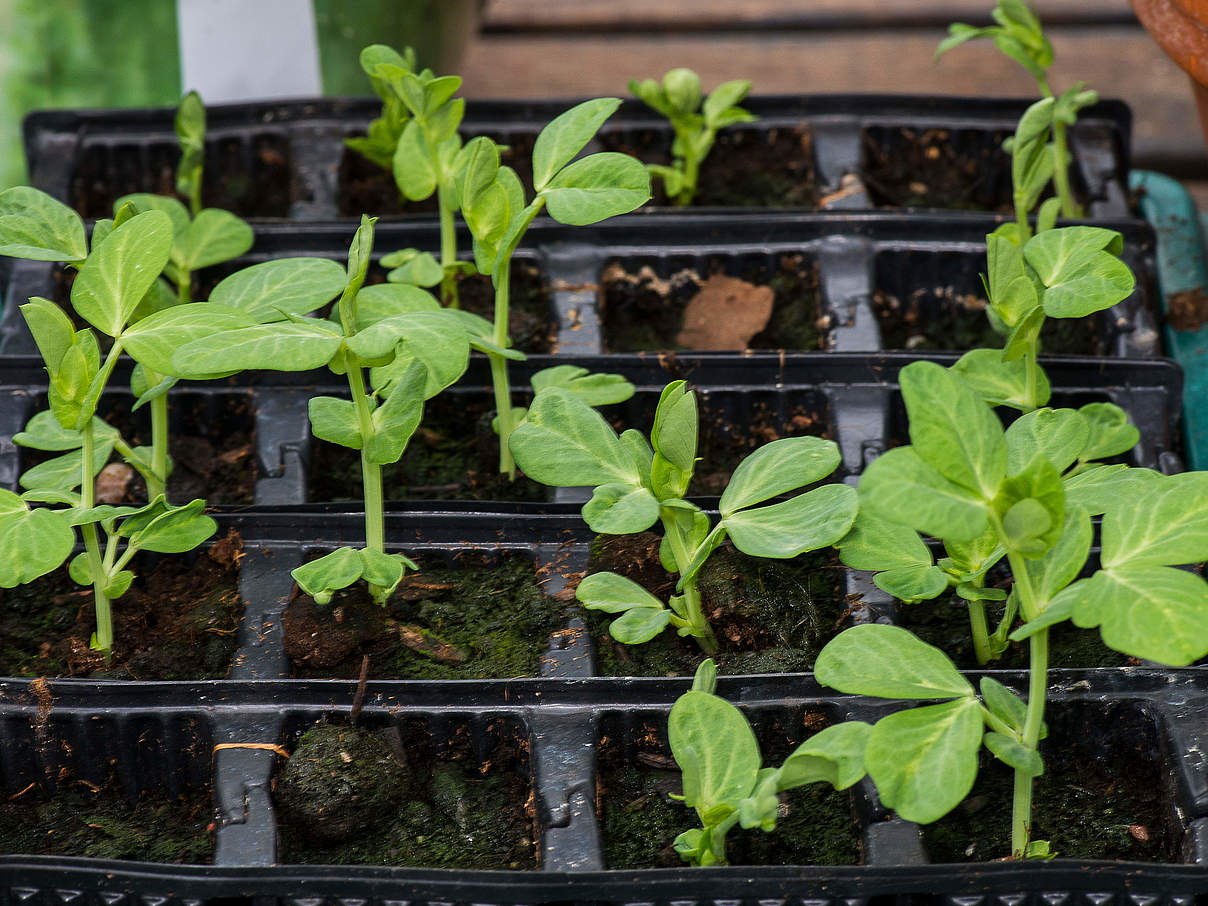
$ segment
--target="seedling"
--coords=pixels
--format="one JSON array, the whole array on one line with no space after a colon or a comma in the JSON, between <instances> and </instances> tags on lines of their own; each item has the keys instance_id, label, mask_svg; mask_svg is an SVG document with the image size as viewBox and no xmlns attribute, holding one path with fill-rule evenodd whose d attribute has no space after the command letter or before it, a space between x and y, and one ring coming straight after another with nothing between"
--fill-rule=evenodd
<instances>
[{"instance_id":1,"label":"seedling","mask_svg":"<svg viewBox=\"0 0 1208 906\"><path fill-rule=\"evenodd\" d=\"M777 794L816 782L827 782L837 790L845 790L865 776L864 751L871 726L860 722L845 722L822 730L796 748L778 768L763 768L759 745L746 717L736 706L715 695L717 670L712 659L706 659L696 671L691 690L678 697L670 713L668 732L671 750L682 772L683 796L674 796L696 810L703 827L686 831L677 837L673 846L684 860L695 866L726 865L726 834L737 824L746 829L758 827L767 832L775 830L780 802Z\"/></svg>"},{"instance_id":2,"label":"seedling","mask_svg":"<svg viewBox=\"0 0 1208 906\"><path fill-rule=\"evenodd\" d=\"M699 76L690 69L677 68L665 73L661 84L654 79L630 80L628 89L653 109L667 117L676 133L672 148L672 166L648 165L651 174L663 179L666 192L676 205L691 205L697 189L699 170L712 148L718 131L733 124L754 121L758 118L738 106L750 91L751 83L745 79L722 83L702 102L702 88Z\"/></svg>"},{"instance_id":3,"label":"seedling","mask_svg":"<svg viewBox=\"0 0 1208 906\"><path fill-rule=\"evenodd\" d=\"M949 37L940 43L935 54L937 59L949 50L971 39L990 37L999 51L1025 68L1034 79L1043 98L1024 114L1012 145L1016 213L1022 241L1030 235L1027 216L1051 178L1056 191L1057 202L1044 215L1054 219L1058 205L1064 218L1076 218L1083 214L1070 189L1068 173L1071 160L1068 148L1067 129L1075 124L1078 110L1097 102L1099 96L1080 82L1058 96L1049 87L1047 71L1053 62L1053 50L1034 11L1024 0L999 0L991 15L997 24L981 28L962 23L949 25ZM1020 179L1022 171L1027 173L1027 179Z\"/></svg>"},{"instance_id":4,"label":"seedling","mask_svg":"<svg viewBox=\"0 0 1208 906\"><path fill-rule=\"evenodd\" d=\"M916 362L901 370L900 381L910 423L911 445L890 450L875 460L862 475L858 488L862 516L938 538L946 544L1003 548L1012 576L1011 603L1023 621L1007 638L1030 643L1028 698L1022 700L991 679L981 680L981 698L943 653L893 626L861 625L838 635L820 654L814 671L818 681L844 692L892 698L947 699L944 703L898 712L877 722L869 736L865 764L886 805L920 824L935 821L956 806L973 786L981 744L1015 771L1012 829L1012 856L1049 857L1047 843L1030 839L1032 780L1044 770L1037 744L1043 735L1049 628L1068 619L1083 628L1099 627L1104 644L1122 653L1171 665L1184 665L1208 653L1208 585L1201 576L1175 567L1208 559L1208 474L1190 473L1167 477L1150 470L1090 464L1105 446L1105 430L1074 409L1042 410L1004 431L992 409L956 375L934 363ZM928 573L910 536L894 531L863 537L860 545ZM1080 580L1091 552L1093 515L1102 515L1100 569Z\"/></svg>"},{"instance_id":5,"label":"seedling","mask_svg":"<svg viewBox=\"0 0 1208 906\"><path fill-rule=\"evenodd\" d=\"M612 572L593 573L579 584L576 597L588 608L621 615L609 625L610 635L624 644L639 644L651 640L670 625L682 636L693 636L706 654L717 651L717 642L703 609L696 578L708 558L728 537L739 550L751 556L785 559L835 543L848 532L856 516L855 490L843 484L829 484L776 504L755 506L826 477L839 465L840 456L835 443L812 437L785 438L765 445L739 464L721 498L716 526L702 509L684 498L695 470L698 428L697 401L682 380L669 384L661 395L649 440L632 428L618 435L598 412L561 386L539 391L523 424L512 434L511 447L521 468L536 481L553 486L594 486L593 496L581 511L591 530L614 535L643 532L660 520L664 530L659 557L665 569L680 576L676 593L666 604L632 581Z\"/></svg>"},{"instance_id":6,"label":"seedling","mask_svg":"<svg viewBox=\"0 0 1208 906\"><path fill-rule=\"evenodd\" d=\"M216 531L215 521L202 514L203 500L172 508L161 493L165 473L153 473L144 449L131 449L112 428L95 416L98 401L124 348L136 343L142 322L131 325L132 316L167 263L174 238L169 216L155 210L135 215L124 206L114 227L93 236L91 252L86 244L83 223L70 209L33 188L17 187L0 194L0 253L38 260L62 260L80 269L70 293L75 314L113 339L104 358L92 327L76 331L69 316L50 300L35 297L20 307L49 373L49 412L38 412L14 439L17 444L64 453L21 475L22 495L0 490L0 586L9 587L35 579L60 565L74 548L74 527L79 525L86 550L71 561L70 574L76 582L93 585L97 626L91 647L109 653L113 641L110 602L126 592L135 575L127 566L137 551L184 552L198 545ZM152 501L143 507L95 505L94 479L115 448L146 478ZM30 502L52 505L31 510Z\"/></svg>"},{"instance_id":7,"label":"seedling","mask_svg":"<svg viewBox=\"0 0 1208 906\"><path fill-rule=\"evenodd\" d=\"M514 478L516 469L508 443L517 422L511 402L506 360L523 358L522 354L510 349L508 330L510 269L512 256L534 218L544 209L558 222L570 225L586 225L632 211L650 199L650 178L645 168L631 156L605 151L574 160L620 103L618 98L588 100L559 115L544 128L535 142L533 157L535 198L526 204L523 186L512 168L500 165L498 145L482 136L463 147L461 197L463 216L474 238L475 261L479 271L491 275L495 291L494 326L490 335L477 338L488 344L500 439L500 472Z\"/></svg>"},{"instance_id":8,"label":"seedling","mask_svg":"<svg viewBox=\"0 0 1208 906\"><path fill-rule=\"evenodd\" d=\"M462 326L469 313L445 309L427 292L410 286L385 284L363 289L373 244L373 219L364 216L350 248L347 271L332 321L303 317L331 300L330 268L341 269L329 261L319 268L302 259L277 262L274 281L289 289L291 296L264 289L264 279L248 285L245 299L232 295L227 303L194 303L189 323L168 312L155 324L160 342L169 350L172 373L199 379L249 369L304 371L324 367L348 378L351 400L320 396L309 400L311 431L319 438L361 451L366 539L365 548L341 548L292 572L300 587L322 605L329 602L335 592L365 578L374 601L383 605L412 563L405 555L385 553L381 467L399 460L422 418L424 401L455 382L466 371L470 342ZM366 392L366 369L377 369L374 393ZM207 321L208 329L196 331L197 316Z\"/></svg>"},{"instance_id":9,"label":"seedling","mask_svg":"<svg viewBox=\"0 0 1208 906\"><path fill-rule=\"evenodd\" d=\"M400 192L409 201L419 201L437 195L440 222L441 258L438 263L430 254L410 248L384 257L383 264L393 269L387 279L425 287L440 285L443 304L458 308L457 278L460 274L475 272L472 263L456 260L457 251L454 216L460 205L457 188L462 142L457 130L464 115L465 100L453 97L463 81L457 76L436 77L430 69L415 72L415 52L409 47L401 54L384 45L371 45L363 50L359 59L383 105L381 116L370 124L368 137L347 139L346 144L392 172Z\"/></svg>"}]
</instances>

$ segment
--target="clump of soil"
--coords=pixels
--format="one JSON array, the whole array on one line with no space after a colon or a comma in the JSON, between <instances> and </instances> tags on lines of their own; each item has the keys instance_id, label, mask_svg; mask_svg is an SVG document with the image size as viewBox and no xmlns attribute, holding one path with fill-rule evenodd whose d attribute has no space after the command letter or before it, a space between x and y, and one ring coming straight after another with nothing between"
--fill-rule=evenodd
<instances>
[{"instance_id":1,"label":"clump of soil","mask_svg":"<svg viewBox=\"0 0 1208 906\"><path fill-rule=\"evenodd\" d=\"M1090 728L1056 713L1049 715L1050 738L1040 743L1046 773L1034 780L1033 839L1048 841L1059 858L1177 862L1179 831L1170 826L1169 810L1163 800L1160 757L1152 732L1135 713L1086 714ZM971 793L949 816L923 828L925 846L934 862L984 861L1009 856L1013 771L983 750L977 780ZM1111 727L1111 742L1093 727Z\"/></svg>"},{"instance_id":2,"label":"clump of soil","mask_svg":"<svg viewBox=\"0 0 1208 906\"><path fill-rule=\"evenodd\" d=\"M923 601L912 604L897 603L897 624L909 630L921 639L941 649L962 669L980 669L973 650L967 602L952 592L931 601ZM1114 667L1137 665L1140 661L1106 647L1097 630L1080 629L1067 621L1050 628L1049 667L1066 668ZM1030 653L1029 642L1012 642L1000 658L985 666L994 669L1028 669ZM1002 602L986 601L987 621L992 633L997 626L1003 611Z\"/></svg>"},{"instance_id":3,"label":"clump of soil","mask_svg":"<svg viewBox=\"0 0 1208 906\"><path fill-rule=\"evenodd\" d=\"M706 613L719 643L719 653L712 655L723 675L807 671L826 642L842 629L848 606L842 591L843 571L833 550L810 552L788 561L745 556L727 544L714 553L701 571L698 583ZM595 641L599 673L608 676L692 676L704 655L696 641L666 630L648 643L627 646L613 639L607 629L614 615L587 610L589 628ZM633 580L664 602L675 592L676 577L664 570L658 558L659 537L649 532L633 535L599 535L593 545L587 574L609 570Z\"/></svg>"},{"instance_id":4,"label":"clump of soil","mask_svg":"<svg viewBox=\"0 0 1208 906\"><path fill-rule=\"evenodd\" d=\"M276 782L275 799L285 819L281 824L282 862L298 864L367 864L446 868L523 870L535 868L536 856L528 782L514 767L516 752L497 749L489 762L478 766L463 749L439 760L417 746L404 747L397 731L372 731L323 724L305 733Z\"/></svg>"},{"instance_id":5,"label":"clump of soil","mask_svg":"<svg viewBox=\"0 0 1208 906\"><path fill-rule=\"evenodd\" d=\"M495 413L493 399L487 390L473 394L446 391L426 403L424 419L398 463L382 466L383 493L388 500L445 498L496 500L538 501L547 499L548 489L519 473L513 482L499 472L499 440L491 425ZM316 442L312 448L308 497L313 501L364 500L359 451L325 442ZM527 405L528 399L515 395L513 405Z\"/></svg>"},{"instance_id":6,"label":"clump of soil","mask_svg":"<svg viewBox=\"0 0 1208 906\"><path fill-rule=\"evenodd\" d=\"M548 648L551 635L562 623L562 606L541 593L531 560L526 555L505 555L495 559L469 550L458 557L455 566L421 563L421 571L407 575L384 608L373 603L362 583L336 594L329 605L317 606L310 596L299 594L290 604L284 616L284 643L295 677L358 677L363 655L370 655L370 677L442 679L532 676L538 674L540 657Z\"/></svg>"},{"instance_id":7,"label":"clump of soil","mask_svg":"<svg viewBox=\"0 0 1208 906\"><path fill-rule=\"evenodd\" d=\"M133 804L111 784L101 789L79 781L64 784L53 794L34 786L0 803L0 853L65 856L182 864L209 864L212 852L213 808L210 790L194 790L177 797L158 791L146 791Z\"/></svg>"},{"instance_id":8,"label":"clump of soil","mask_svg":"<svg viewBox=\"0 0 1208 906\"><path fill-rule=\"evenodd\" d=\"M983 131L872 127L863 132L861 177L875 206L1011 211L1010 156L1000 147L1010 132L1000 131L987 136Z\"/></svg>"},{"instance_id":9,"label":"clump of soil","mask_svg":"<svg viewBox=\"0 0 1208 906\"><path fill-rule=\"evenodd\" d=\"M226 677L237 644L236 635L243 607L238 588L238 560L242 556L240 539L233 531L190 562L187 554L161 558L150 567L150 557L141 560L147 573L135 568L137 578L127 593L112 603L114 645L108 665L103 655L88 648L96 624L92 591L71 581L65 565L33 583L0 591L0 676L74 676L153 680L214 679Z\"/></svg>"},{"instance_id":10,"label":"clump of soil","mask_svg":"<svg viewBox=\"0 0 1208 906\"><path fill-rule=\"evenodd\" d=\"M706 278L689 268L662 279L648 264L635 271L614 260L601 274L601 314L606 348L613 352L651 351L665 349L825 349L829 318L821 314L817 274L814 265L798 255L781 256L775 273L745 273L741 279L716 272Z\"/></svg>"},{"instance_id":11,"label":"clump of soil","mask_svg":"<svg viewBox=\"0 0 1208 906\"><path fill-rule=\"evenodd\" d=\"M1176 331L1184 332L1195 331L1208 322L1208 295L1201 287L1172 294L1169 298L1166 320Z\"/></svg>"},{"instance_id":12,"label":"clump of soil","mask_svg":"<svg viewBox=\"0 0 1208 906\"><path fill-rule=\"evenodd\" d=\"M817 207L819 192L814 168L811 135L804 126L763 129L729 127L718 133L715 144L701 167L693 206ZM665 129L611 130L606 128L597 137L603 149L629 154L648 164L671 164L671 132ZM670 203L661 180L652 180L652 206L662 206Z\"/></svg>"},{"instance_id":13,"label":"clump of soil","mask_svg":"<svg viewBox=\"0 0 1208 906\"><path fill-rule=\"evenodd\" d=\"M695 810L669 796L682 794L681 774L668 749L638 752L635 765L623 760L618 746L605 740L601 748L596 802L604 838L605 862L607 869L673 868L687 866L672 845L681 832L700 826ZM780 815L774 832L736 827L727 834L727 854L731 865L851 865L860 862L859 835L848 792L839 792L822 782L781 793ZM765 766L779 765L790 748L783 753L764 751Z\"/></svg>"},{"instance_id":14,"label":"clump of soil","mask_svg":"<svg viewBox=\"0 0 1208 906\"><path fill-rule=\"evenodd\" d=\"M1005 339L993 329L985 313L987 300L979 295L963 293L952 286L916 288L906 300L881 290L874 292L873 302L881 333L883 348L891 349L962 351L975 348L1002 348ZM1105 351L1100 316L1091 315L1080 318L1047 318L1041 332L1041 348L1045 354L1103 355Z\"/></svg>"}]
</instances>

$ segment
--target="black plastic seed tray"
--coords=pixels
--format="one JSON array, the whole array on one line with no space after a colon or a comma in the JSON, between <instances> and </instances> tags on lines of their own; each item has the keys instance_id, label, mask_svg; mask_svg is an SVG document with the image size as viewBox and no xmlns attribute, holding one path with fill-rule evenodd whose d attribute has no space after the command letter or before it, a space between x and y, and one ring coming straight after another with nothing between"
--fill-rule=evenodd
<instances>
[{"instance_id":1,"label":"black plastic seed tray","mask_svg":"<svg viewBox=\"0 0 1208 906\"><path fill-rule=\"evenodd\" d=\"M613 761L636 765L665 762L667 713L688 680L520 680L452 683L371 682L359 722L437 760L457 757L488 772L506 770L521 789L515 807L532 809L537 870L504 872L371 866L306 866L285 861L273 783L302 730L319 722L348 722L356 682L132 683L121 687L80 681L0 681L0 754L7 796L34 785L65 788L76 778L101 783L114 773L128 791L212 787L215 807L213 865L170 865L63 857L0 856L0 889L7 902L135 904L177 900L201 904L476 903L709 904L721 903L866 904L1109 904L1188 906L1208 892L1207 799L1200 748L1205 727L1206 678L1201 672L1133 670L1113 672L1055 672L1048 714L1052 740L1086 769L1125 750L1153 773L1159 801L1146 834L1163 837L1167 859L1156 863L1065 860L1023 863L931 864L914 826L889 818L866 781L833 801L847 813L861 843L862 865L706 868L609 868L600 810L617 806L598 791ZM791 746L821 725L850 718L874 720L888 711L883 703L822 690L807 676L721 678L718 693L742 707L768 751ZM995 677L1021 690L1027 685L1024 673L998 672ZM683 830L695 823L691 811L683 808Z\"/></svg>"},{"instance_id":2,"label":"black plastic seed tray","mask_svg":"<svg viewBox=\"0 0 1208 906\"><path fill-rule=\"evenodd\" d=\"M698 205L727 207L746 205L857 209L883 206L999 210L1011 208L1010 159L1000 148L1031 100L858 95L756 96L744 105L761 119L722 131L703 175ZM342 139L363 133L381 105L374 99L328 99L220 106L209 107L205 200L246 217L312 219L417 213L431 218L430 205L401 207L391 176L345 148ZM132 191L171 192L178 151L173 130L173 109L38 111L25 120L25 148L32 184L71 204L86 218L109 216L113 199ZM1093 218L1126 216L1131 114L1123 102L1107 100L1081 113L1070 142L1075 165L1071 180ZM470 101L460 132L465 136L487 135L510 147L504 158L526 178L531 172L531 150L541 127L577 101ZM639 101L628 98L601 131L591 150L626 150L649 162L666 162L673 136L669 124Z\"/></svg>"}]
</instances>

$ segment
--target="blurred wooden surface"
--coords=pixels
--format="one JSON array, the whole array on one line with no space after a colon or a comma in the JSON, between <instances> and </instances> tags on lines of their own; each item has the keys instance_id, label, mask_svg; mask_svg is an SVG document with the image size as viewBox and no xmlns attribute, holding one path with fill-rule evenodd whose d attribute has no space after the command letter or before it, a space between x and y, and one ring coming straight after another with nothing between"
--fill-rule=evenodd
<instances>
[{"instance_id":1,"label":"blurred wooden surface","mask_svg":"<svg viewBox=\"0 0 1208 906\"><path fill-rule=\"evenodd\" d=\"M989 96L1028 96L1036 93L1029 75L985 41L970 42L935 62L932 53L952 20L989 25L990 0L489 0L481 34L471 42L460 67L470 97L565 97L626 94L629 77L657 77L671 67L686 66L700 72L706 88L730 78L751 78L756 93L891 92ZM1208 182L1208 163L1187 79L1137 24L1126 0L1036 0L1057 54L1051 81L1058 90L1082 79L1106 97L1124 98L1134 111L1134 164Z\"/></svg>"}]
</instances>

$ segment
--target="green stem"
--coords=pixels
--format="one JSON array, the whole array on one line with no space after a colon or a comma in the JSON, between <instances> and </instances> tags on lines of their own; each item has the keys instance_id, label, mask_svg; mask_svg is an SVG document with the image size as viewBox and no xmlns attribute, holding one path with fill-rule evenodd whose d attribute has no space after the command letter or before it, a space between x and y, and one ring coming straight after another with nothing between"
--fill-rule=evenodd
<instances>
[{"instance_id":1,"label":"green stem","mask_svg":"<svg viewBox=\"0 0 1208 906\"><path fill-rule=\"evenodd\" d=\"M177 286L177 300L178 304L189 304L191 300L191 270L180 268L179 273L180 281Z\"/></svg>"},{"instance_id":2,"label":"green stem","mask_svg":"<svg viewBox=\"0 0 1208 906\"><path fill-rule=\"evenodd\" d=\"M682 592L692 634L705 654L717 653L718 647L715 635L703 611L703 604L695 577L685 582ZM691 565L695 552L688 549L687 542L680 530L676 521L662 516L665 535L669 539L678 574L682 575Z\"/></svg>"},{"instance_id":3,"label":"green stem","mask_svg":"<svg viewBox=\"0 0 1208 906\"><path fill-rule=\"evenodd\" d=\"M351 395L357 411L362 442L361 457L364 496L366 548L384 553L384 521L381 470L380 465L370 462L366 456L370 441L375 434L370 401L366 392L360 365L353 361L348 361L348 376ZM376 586L370 585L371 592L380 591Z\"/></svg>"},{"instance_id":4,"label":"green stem","mask_svg":"<svg viewBox=\"0 0 1208 906\"><path fill-rule=\"evenodd\" d=\"M514 481L516 468L509 446L509 440L514 428L507 363L505 358L496 354L489 354L493 387L497 414L500 450L499 471ZM495 302L493 343L502 348L507 348L510 342L508 334L510 282L510 256L497 263L493 277L495 288Z\"/></svg>"},{"instance_id":5,"label":"green stem","mask_svg":"<svg viewBox=\"0 0 1208 906\"><path fill-rule=\"evenodd\" d=\"M149 489L154 479L154 474L150 463L145 460L142 456L134 451L125 440L119 437L115 441L114 448L119 455L141 475Z\"/></svg>"},{"instance_id":6,"label":"green stem","mask_svg":"<svg viewBox=\"0 0 1208 906\"><path fill-rule=\"evenodd\" d=\"M1053 127L1055 164L1053 177L1056 190L1062 204L1062 216L1068 219L1080 217L1082 212L1073 196L1069 181L1068 172L1070 160L1065 123L1054 122Z\"/></svg>"},{"instance_id":7,"label":"green stem","mask_svg":"<svg viewBox=\"0 0 1208 906\"><path fill-rule=\"evenodd\" d=\"M91 522L81 526L93 582L96 623L96 647L105 653L107 660L111 651L113 638L110 602L104 591L106 576L105 565L102 557L96 523ZM85 510L95 507L95 489L92 468L95 445L94 431L91 418L83 426L81 505Z\"/></svg>"},{"instance_id":8,"label":"green stem","mask_svg":"<svg viewBox=\"0 0 1208 906\"><path fill-rule=\"evenodd\" d=\"M168 403L167 394L163 393L150 402L152 438L152 451L151 474L146 476L148 499L152 500L161 495L166 495L166 482L169 470L168 459Z\"/></svg>"},{"instance_id":9,"label":"green stem","mask_svg":"<svg viewBox=\"0 0 1208 906\"><path fill-rule=\"evenodd\" d=\"M1039 335L1029 343L1029 347L1024 355L1025 371L1025 402L1029 407L1028 411L1037 409L1041 405L1038 397L1039 375L1038 355L1039 349Z\"/></svg>"},{"instance_id":10,"label":"green stem","mask_svg":"<svg viewBox=\"0 0 1208 906\"><path fill-rule=\"evenodd\" d=\"M976 601L967 601L969 612L972 636L975 654L978 664L983 666L993 659L993 654L989 640L989 634L984 602L980 600Z\"/></svg>"},{"instance_id":11,"label":"green stem","mask_svg":"<svg viewBox=\"0 0 1208 906\"><path fill-rule=\"evenodd\" d=\"M441 246L441 264L444 271L441 287L441 300L443 305L454 309L459 308L459 296L456 275L451 269L456 259L457 249L453 207L449 202L447 191L443 185L438 188Z\"/></svg>"}]
</instances>

